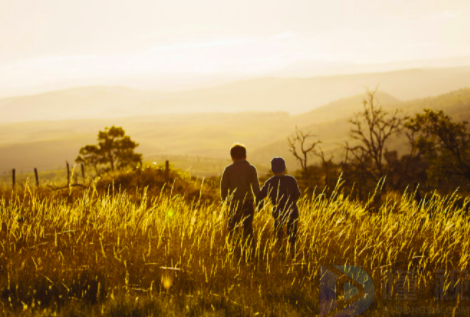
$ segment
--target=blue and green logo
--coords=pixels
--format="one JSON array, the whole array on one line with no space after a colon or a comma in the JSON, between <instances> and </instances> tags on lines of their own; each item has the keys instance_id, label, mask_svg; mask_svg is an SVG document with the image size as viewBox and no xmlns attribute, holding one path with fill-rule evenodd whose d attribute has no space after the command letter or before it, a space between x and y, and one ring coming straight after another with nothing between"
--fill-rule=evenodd
<instances>
[{"instance_id":1,"label":"blue and green logo","mask_svg":"<svg viewBox=\"0 0 470 317\"><path fill-rule=\"evenodd\" d=\"M370 276L362 269L358 267L349 265L334 265L332 266L321 266L320 289L320 316L331 317L348 317L357 316L366 311L373 301L374 295L374 285Z\"/></svg>"}]
</instances>

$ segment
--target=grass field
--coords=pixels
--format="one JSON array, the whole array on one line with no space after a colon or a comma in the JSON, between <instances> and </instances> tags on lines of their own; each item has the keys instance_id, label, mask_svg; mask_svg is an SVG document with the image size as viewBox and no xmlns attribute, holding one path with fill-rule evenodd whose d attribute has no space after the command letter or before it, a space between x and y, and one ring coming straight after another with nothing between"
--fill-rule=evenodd
<instances>
[{"instance_id":1,"label":"grass field","mask_svg":"<svg viewBox=\"0 0 470 317\"><path fill-rule=\"evenodd\" d=\"M412 192L387 197L373 213L368 204L349 198L339 185L330 198L318 193L300 200L299 238L293 253L286 241L276 244L269 204L255 214L254 225L256 241L253 258L243 245L239 254L227 238L227 206L212 198L216 187L198 183L199 195L184 195L184 188L178 188L178 178L173 184L164 188L129 187L125 190L114 186L106 190L93 186L87 189L73 188L55 191L45 188L27 188L15 191L4 187L0 194L0 309L3 315L35 316L316 316L320 314L320 274L322 265L352 265L360 267L372 277L375 290L374 300L363 316L401 316L416 310L414 316L469 315L470 305L463 296L468 296L468 282L456 299L443 300L436 298L436 274L443 271L467 270L470 253L470 227L465 204L456 204L458 196L441 197L436 194L417 203ZM414 272L413 277L405 277L401 286L394 283L390 294L384 291L384 278L399 272ZM444 289L455 295L456 287L446 278ZM398 297L400 290L411 296L401 301Z\"/></svg>"}]
</instances>

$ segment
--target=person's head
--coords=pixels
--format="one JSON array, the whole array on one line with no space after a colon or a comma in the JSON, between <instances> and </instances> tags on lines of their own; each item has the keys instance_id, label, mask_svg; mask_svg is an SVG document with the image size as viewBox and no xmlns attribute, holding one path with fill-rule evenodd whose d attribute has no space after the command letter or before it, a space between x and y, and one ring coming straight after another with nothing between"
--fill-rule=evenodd
<instances>
[{"instance_id":1,"label":"person's head","mask_svg":"<svg viewBox=\"0 0 470 317\"><path fill-rule=\"evenodd\" d=\"M286 164L283 158L279 157L274 157L271 162L271 169L274 175L278 176L286 174Z\"/></svg>"},{"instance_id":2,"label":"person's head","mask_svg":"<svg viewBox=\"0 0 470 317\"><path fill-rule=\"evenodd\" d=\"M232 147L230 153L233 161L238 160L242 160L246 159L246 148L243 144L237 143L235 143Z\"/></svg>"}]
</instances>

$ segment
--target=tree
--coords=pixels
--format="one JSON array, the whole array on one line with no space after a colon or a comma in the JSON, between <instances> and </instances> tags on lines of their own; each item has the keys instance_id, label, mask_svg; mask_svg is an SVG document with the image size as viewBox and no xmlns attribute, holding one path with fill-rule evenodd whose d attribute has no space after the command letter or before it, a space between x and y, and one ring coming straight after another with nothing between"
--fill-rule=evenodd
<instances>
[{"instance_id":1,"label":"tree","mask_svg":"<svg viewBox=\"0 0 470 317\"><path fill-rule=\"evenodd\" d=\"M309 140L315 136L309 132L305 132L296 127L296 132L293 136L288 138L289 150L295 157L298 160L302 170L305 181L307 181L309 177L308 160L309 155L315 154L314 149L322 141L311 141Z\"/></svg>"},{"instance_id":2,"label":"tree","mask_svg":"<svg viewBox=\"0 0 470 317\"><path fill-rule=\"evenodd\" d=\"M83 164L86 166L90 166L94 168L96 175L100 174L99 170L99 166L101 159L100 149L95 145L85 145L87 146L81 148L79 151L79 155L75 161L79 164Z\"/></svg>"},{"instance_id":3,"label":"tree","mask_svg":"<svg viewBox=\"0 0 470 317\"><path fill-rule=\"evenodd\" d=\"M470 134L468 133L467 122L455 122L447 115L442 111L433 111L426 108L422 114L416 114L414 118L410 119L406 126L408 129L417 135L414 140L416 147L424 154L430 165L428 173L433 177L446 176L444 177L454 176L461 177L470 180Z\"/></svg>"},{"instance_id":4,"label":"tree","mask_svg":"<svg viewBox=\"0 0 470 317\"><path fill-rule=\"evenodd\" d=\"M363 100L364 110L356 114L355 118L350 120L352 127L349 136L357 142L353 147L346 143L345 147L347 152L351 157L351 164L356 174L356 176L362 183L368 180L372 180L373 184L377 184L383 177L393 173L398 167L400 160L397 159L397 153L389 151L387 147L389 141L393 136L398 135L402 132L406 118L399 116L399 111L397 110L392 113L384 110L378 103L375 97L376 90L367 92L367 97Z\"/></svg>"},{"instance_id":5,"label":"tree","mask_svg":"<svg viewBox=\"0 0 470 317\"><path fill-rule=\"evenodd\" d=\"M130 166L135 168L142 163L142 154L136 153L134 151L139 144L131 140L130 137L125 135L125 131L120 127L107 128L103 131L99 131L98 136L98 145L88 145L80 149L76 162L93 167L98 175L100 172L100 166L103 166L104 171L114 171L118 169L120 170Z\"/></svg>"}]
</instances>

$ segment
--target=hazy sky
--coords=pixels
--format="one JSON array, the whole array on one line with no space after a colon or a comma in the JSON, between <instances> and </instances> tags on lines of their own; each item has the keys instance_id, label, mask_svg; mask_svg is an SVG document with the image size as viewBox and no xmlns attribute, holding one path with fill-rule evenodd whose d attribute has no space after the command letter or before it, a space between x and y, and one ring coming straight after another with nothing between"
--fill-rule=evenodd
<instances>
[{"instance_id":1,"label":"hazy sky","mask_svg":"<svg viewBox=\"0 0 470 317\"><path fill-rule=\"evenodd\" d=\"M434 59L470 55L470 0L464 0L284 0L280 1L266 0L125 0L0 0L0 86L3 92L67 82L127 82L132 83L159 81L177 82L206 76L254 76L271 73L301 61L371 63L421 59Z\"/></svg>"}]
</instances>

